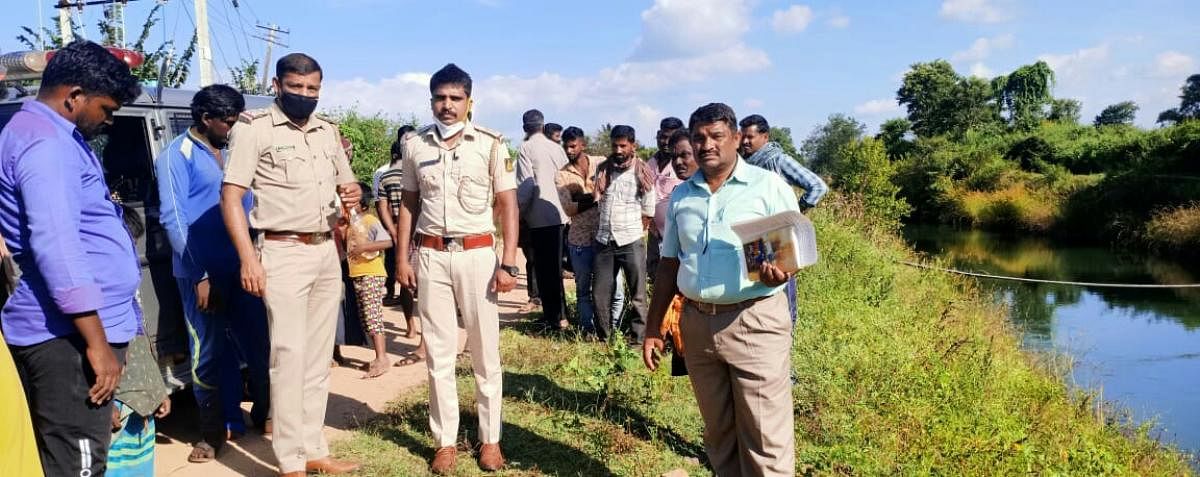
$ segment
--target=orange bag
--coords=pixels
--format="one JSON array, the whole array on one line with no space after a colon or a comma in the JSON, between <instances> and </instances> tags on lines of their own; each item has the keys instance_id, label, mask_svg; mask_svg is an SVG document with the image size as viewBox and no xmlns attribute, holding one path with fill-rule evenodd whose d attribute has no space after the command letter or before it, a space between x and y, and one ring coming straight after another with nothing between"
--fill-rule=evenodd
<instances>
[{"instance_id":1,"label":"orange bag","mask_svg":"<svg viewBox=\"0 0 1200 477\"><path fill-rule=\"evenodd\" d=\"M684 302L684 298L681 294L676 294L668 308L660 328L660 333L664 336L669 336L672 340L675 349L678 353L682 354L684 350L684 345L680 330L680 323Z\"/></svg>"}]
</instances>

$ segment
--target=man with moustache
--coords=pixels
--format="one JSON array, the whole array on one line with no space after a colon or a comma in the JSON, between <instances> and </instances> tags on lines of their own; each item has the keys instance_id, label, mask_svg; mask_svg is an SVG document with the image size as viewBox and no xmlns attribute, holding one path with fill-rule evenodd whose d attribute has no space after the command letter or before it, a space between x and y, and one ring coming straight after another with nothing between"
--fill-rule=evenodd
<instances>
[{"instance_id":1,"label":"man with moustache","mask_svg":"<svg viewBox=\"0 0 1200 477\"><path fill-rule=\"evenodd\" d=\"M243 113L231 131L229 153L221 195L221 213L240 260L241 286L252 295L264 298L270 328L270 386L273 432L272 445L283 476L302 476L307 472L342 474L358 470L358 464L332 459L323 432L329 385L329 357L334 344L336 322L343 290L339 258L331 233L338 219L341 204L359 204L362 192L353 174L336 124L314 114L324 74L316 60L300 52L279 58L273 83L278 95L270 107ZM243 200L247 190L253 191L255 202L248 225ZM259 232L257 246L251 239L250 226Z\"/></svg>"},{"instance_id":2,"label":"man with moustache","mask_svg":"<svg viewBox=\"0 0 1200 477\"><path fill-rule=\"evenodd\" d=\"M752 166L738 156L740 136L734 111L725 104L713 103L699 108L690 118L688 127L699 170L673 192L667 213L662 258L649 315L647 337L643 346L644 363L652 370L657 367L664 343L658 328L676 292L684 295L685 303L679 325L685 348L686 365L704 422L704 444L715 475L758 475L781 476L794 474L794 434L790 371L791 324L782 290L790 275L767 262L761 266L759 282L753 282L741 271L743 259L742 244L730 225L743 221L797 209L791 189L776 174Z\"/></svg>"},{"instance_id":3,"label":"man with moustache","mask_svg":"<svg viewBox=\"0 0 1200 477\"><path fill-rule=\"evenodd\" d=\"M431 107L436 121L404 140L402 209L397 224L397 243L407 244L415 229L417 248L416 266L410 265L407 247L397 249L397 278L402 285L417 290L430 386L430 426L437 448L430 468L436 475L454 472L457 451L459 412L455 370L459 316L466 332L476 384L480 467L490 472L504 468L504 458L499 445L501 434L502 369L500 363L497 294L513 289L519 271L515 265L518 220L515 177L504 166L509 154L500 134L470 122L472 78L455 64L448 64L430 77ZM502 230L504 247L501 258L494 251L493 201Z\"/></svg>"},{"instance_id":4,"label":"man with moustache","mask_svg":"<svg viewBox=\"0 0 1200 477\"><path fill-rule=\"evenodd\" d=\"M241 286L237 253L229 239L220 211L220 193L230 131L245 108L244 97L235 89L226 85L209 85L195 94L191 106L193 125L169 144L155 162L160 200L160 218L173 250L172 268L178 284L189 335L193 392L199 408L201 440L194 445L189 461L198 463L213 460L228 436L235 437L246 433L240 405L244 393L239 350L246 359L253 405L251 416L253 424L265 429L269 410L267 317L261 299L248 294ZM251 193L243 197L243 206L249 211L254 200Z\"/></svg>"},{"instance_id":5,"label":"man with moustache","mask_svg":"<svg viewBox=\"0 0 1200 477\"><path fill-rule=\"evenodd\" d=\"M0 232L22 273L0 316L0 323L26 394L43 470L47 476L103 475L106 471L113 394L121 377L127 345L140 327L141 312L135 298L141 278L139 261L120 206L111 201L102 166L87 142L113 122L113 113L139 96L142 91L127 65L99 45L82 39L56 51L46 66L36 99L23 104L0 134Z\"/></svg>"}]
</instances>

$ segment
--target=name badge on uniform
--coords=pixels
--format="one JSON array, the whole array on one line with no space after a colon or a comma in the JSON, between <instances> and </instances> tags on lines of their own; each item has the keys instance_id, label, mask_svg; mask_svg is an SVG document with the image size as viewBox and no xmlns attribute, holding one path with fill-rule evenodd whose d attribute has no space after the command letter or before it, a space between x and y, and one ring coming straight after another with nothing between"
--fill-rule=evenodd
<instances>
[{"instance_id":1,"label":"name badge on uniform","mask_svg":"<svg viewBox=\"0 0 1200 477\"><path fill-rule=\"evenodd\" d=\"M274 146L274 151L277 152L285 152L294 151L295 149L295 145L278 145Z\"/></svg>"}]
</instances>

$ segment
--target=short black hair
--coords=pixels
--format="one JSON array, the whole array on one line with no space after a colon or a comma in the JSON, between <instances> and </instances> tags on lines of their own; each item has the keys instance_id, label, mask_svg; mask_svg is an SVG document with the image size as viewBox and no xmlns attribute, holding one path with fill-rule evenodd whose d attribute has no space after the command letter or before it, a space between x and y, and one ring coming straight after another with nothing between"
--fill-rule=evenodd
<instances>
[{"instance_id":1,"label":"short black hair","mask_svg":"<svg viewBox=\"0 0 1200 477\"><path fill-rule=\"evenodd\" d=\"M662 119L660 123L659 129L664 131L675 130L681 129L685 127L681 119L672 116Z\"/></svg>"},{"instance_id":2,"label":"short black hair","mask_svg":"<svg viewBox=\"0 0 1200 477\"><path fill-rule=\"evenodd\" d=\"M583 139L586 144L587 138L585 132L580 128L575 126L571 126L566 128L563 132L562 136L562 140L564 144L571 141L578 139Z\"/></svg>"},{"instance_id":3,"label":"short black hair","mask_svg":"<svg viewBox=\"0 0 1200 477\"><path fill-rule=\"evenodd\" d=\"M731 130L736 131L738 127L736 115L733 109L729 106L723 103L710 103L699 108L690 116L688 127L691 131L696 131L700 125L710 124L720 122L726 123Z\"/></svg>"},{"instance_id":4,"label":"short black hair","mask_svg":"<svg viewBox=\"0 0 1200 477\"><path fill-rule=\"evenodd\" d=\"M751 126L755 126L757 131L761 133L770 133L770 127L766 119L762 115L754 114L743 118L740 122L740 127L745 128Z\"/></svg>"},{"instance_id":5,"label":"short black hair","mask_svg":"<svg viewBox=\"0 0 1200 477\"><path fill-rule=\"evenodd\" d=\"M549 137L555 133L561 132L565 129L560 124L554 123L547 123L543 128L543 133Z\"/></svg>"},{"instance_id":6,"label":"short black hair","mask_svg":"<svg viewBox=\"0 0 1200 477\"><path fill-rule=\"evenodd\" d=\"M280 58L276 63L276 78L281 80L285 75L290 74L307 75L315 72L320 73L323 80L323 71L318 62L313 58L303 53L291 53Z\"/></svg>"},{"instance_id":7,"label":"short black hair","mask_svg":"<svg viewBox=\"0 0 1200 477\"><path fill-rule=\"evenodd\" d=\"M396 141L401 142L408 133L416 131L415 127L409 124L401 125L397 130L396 135Z\"/></svg>"},{"instance_id":8,"label":"short black hair","mask_svg":"<svg viewBox=\"0 0 1200 477\"><path fill-rule=\"evenodd\" d=\"M614 142L621 137L627 139L631 142L636 142L635 130L633 127L626 125L615 125L610 132L610 140Z\"/></svg>"},{"instance_id":9,"label":"short black hair","mask_svg":"<svg viewBox=\"0 0 1200 477\"><path fill-rule=\"evenodd\" d=\"M690 131L687 129L682 127L675 130L671 135L667 143L669 148L672 148L678 143L685 140L690 142Z\"/></svg>"},{"instance_id":10,"label":"short black hair","mask_svg":"<svg viewBox=\"0 0 1200 477\"><path fill-rule=\"evenodd\" d=\"M432 75L430 82L430 91L432 95L438 88L444 85L457 85L461 86L468 97L471 97L472 87L472 80L469 74L453 63L449 63Z\"/></svg>"},{"instance_id":11,"label":"short black hair","mask_svg":"<svg viewBox=\"0 0 1200 477\"><path fill-rule=\"evenodd\" d=\"M374 195L371 184L361 181L357 183L361 189L361 197L360 202L363 207L368 207L372 203L374 199Z\"/></svg>"},{"instance_id":12,"label":"short black hair","mask_svg":"<svg viewBox=\"0 0 1200 477\"><path fill-rule=\"evenodd\" d=\"M390 154L395 155L401 155L403 150L403 143L400 139L392 143L390 149Z\"/></svg>"},{"instance_id":13,"label":"short black hair","mask_svg":"<svg viewBox=\"0 0 1200 477\"><path fill-rule=\"evenodd\" d=\"M191 104L191 115L194 125L199 125L206 113L209 117L224 118L240 115L245 109L245 100L241 93L228 85L220 84L214 84L203 88L193 96Z\"/></svg>"},{"instance_id":14,"label":"short black hair","mask_svg":"<svg viewBox=\"0 0 1200 477\"><path fill-rule=\"evenodd\" d=\"M126 104L135 100L141 93L141 87L126 63L98 44L85 40L78 40L57 51L47 64L41 79L41 88L48 91L52 88L62 86L79 86L86 95L97 95L110 97L119 104Z\"/></svg>"}]
</instances>

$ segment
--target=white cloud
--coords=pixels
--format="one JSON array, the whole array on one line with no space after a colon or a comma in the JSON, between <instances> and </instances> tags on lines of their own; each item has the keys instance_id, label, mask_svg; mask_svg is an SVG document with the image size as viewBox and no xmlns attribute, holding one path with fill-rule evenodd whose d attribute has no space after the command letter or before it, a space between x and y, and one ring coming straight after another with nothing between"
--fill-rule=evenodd
<instances>
[{"instance_id":1,"label":"white cloud","mask_svg":"<svg viewBox=\"0 0 1200 477\"><path fill-rule=\"evenodd\" d=\"M548 72L530 76L496 75L476 80L473 90L477 122L502 130L508 137L517 134L521 112L532 107L540 109L556 122L586 126L598 117L607 122L631 124L639 130L652 131L664 114L652 104L655 94L683 84L696 84L716 76L760 71L772 65L766 52L746 45L742 38L749 29L748 8L730 8L729 0L694 0L686 3L676 0L657 0L656 4L642 13L643 30L633 54L628 60L587 75L569 76ZM374 81L358 78L347 80L329 79L323 89L322 108L355 107L366 114L383 113L405 118L412 114L424 122L429 118L428 72L409 72ZM713 50L712 45L722 45L724 49Z\"/></svg>"},{"instance_id":2,"label":"white cloud","mask_svg":"<svg viewBox=\"0 0 1200 477\"><path fill-rule=\"evenodd\" d=\"M1084 48L1067 54L1047 54L1039 55L1038 59L1047 63L1060 78L1073 78L1090 72L1108 60L1110 49L1107 42L1094 47Z\"/></svg>"},{"instance_id":3,"label":"white cloud","mask_svg":"<svg viewBox=\"0 0 1200 477\"><path fill-rule=\"evenodd\" d=\"M996 23L1006 21L1012 17L1003 7L995 5L992 0L944 0L941 5L939 13L941 17L951 20L980 23Z\"/></svg>"},{"instance_id":4,"label":"white cloud","mask_svg":"<svg viewBox=\"0 0 1200 477\"><path fill-rule=\"evenodd\" d=\"M981 62L976 62L971 66L970 71L970 75L976 77L986 79L990 79L995 76L993 71Z\"/></svg>"},{"instance_id":5,"label":"white cloud","mask_svg":"<svg viewBox=\"0 0 1200 477\"><path fill-rule=\"evenodd\" d=\"M982 37L975 40L968 49L954 53L951 58L954 61L980 61L986 59L993 51L1009 48L1014 44L1014 36L1011 34L1005 34L994 37Z\"/></svg>"},{"instance_id":6,"label":"white cloud","mask_svg":"<svg viewBox=\"0 0 1200 477\"><path fill-rule=\"evenodd\" d=\"M746 107L750 109L758 109L764 106L766 104L763 100L756 98L748 98L743 101L743 103Z\"/></svg>"},{"instance_id":7,"label":"white cloud","mask_svg":"<svg viewBox=\"0 0 1200 477\"><path fill-rule=\"evenodd\" d=\"M702 55L713 46L740 42L742 37L750 28L750 6L747 0L656 0L653 6L642 12L642 33L631 59L639 61L650 61Z\"/></svg>"},{"instance_id":8,"label":"white cloud","mask_svg":"<svg viewBox=\"0 0 1200 477\"><path fill-rule=\"evenodd\" d=\"M894 99L874 99L855 106L853 110L855 114L873 116L879 116L897 114L901 113L902 109Z\"/></svg>"},{"instance_id":9,"label":"white cloud","mask_svg":"<svg viewBox=\"0 0 1200 477\"><path fill-rule=\"evenodd\" d=\"M834 13L828 20L828 25L834 28L844 28L848 27L851 21L849 17L844 15L840 13Z\"/></svg>"},{"instance_id":10,"label":"white cloud","mask_svg":"<svg viewBox=\"0 0 1200 477\"><path fill-rule=\"evenodd\" d=\"M813 17L813 13L810 7L803 5L793 5L787 9L775 11L772 17L771 22L772 26L776 32L788 34L792 34L801 32L806 29Z\"/></svg>"},{"instance_id":11,"label":"white cloud","mask_svg":"<svg viewBox=\"0 0 1200 477\"><path fill-rule=\"evenodd\" d=\"M1155 74L1159 76L1168 77L1177 77L1181 78L1195 71L1195 61L1192 57L1177 51L1166 51L1156 56L1155 61Z\"/></svg>"}]
</instances>

